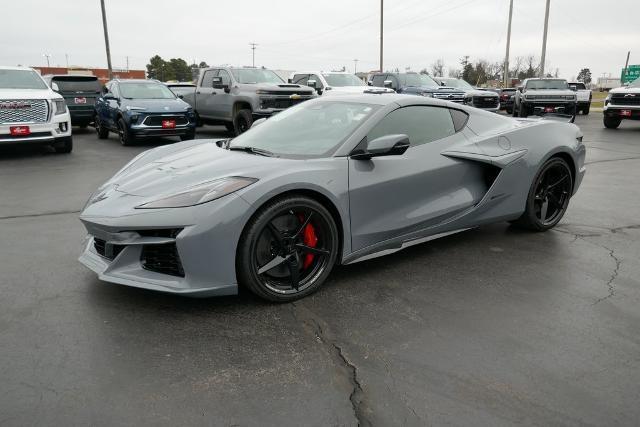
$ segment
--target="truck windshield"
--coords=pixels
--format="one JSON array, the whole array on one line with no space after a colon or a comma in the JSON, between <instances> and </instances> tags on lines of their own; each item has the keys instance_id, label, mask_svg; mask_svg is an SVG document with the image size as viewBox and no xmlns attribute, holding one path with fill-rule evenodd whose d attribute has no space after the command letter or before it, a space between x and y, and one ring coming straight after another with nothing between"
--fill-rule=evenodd
<instances>
[{"instance_id":1,"label":"truck windshield","mask_svg":"<svg viewBox=\"0 0 640 427\"><path fill-rule=\"evenodd\" d=\"M246 69L242 68L243 69L233 69L231 70L235 80L242 84L272 83L280 84L284 82L277 74L270 70L247 68Z\"/></svg>"},{"instance_id":2,"label":"truck windshield","mask_svg":"<svg viewBox=\"0 0 640 427\"><path fill-rule=\"evenodd\" d=\"M373 112L377 110L380 106L363 103L332 101L308 101L288 109L268 119L257 127L251 129L232 140L229 147L239 149L248 147L267 151L279 156L298 158L325 157L329 155L339 147L356 129L362 125Z\"/></svg>"},{"instance_id":3,"label":"truck windshield","mask_svg":"<svg viewBox=\"0 0 640 427\"><path fill-rule=\"evenodd\" d=\"M120 83L120 92L123 97L129 99L174 99L175 97L174 93L169 90L164 84L154 83L138 82L140 83Z\"/></svg>"},{"instance_id":4,"label":"truck windshield","mask_svg":"<svg viewBox=\"0 0 640 427\"><path fill-rule=\"evenodd\" d=\"M99 81L94 77L61 77L52 77L52 83L55 82L58 86L60 92L94 92L99 93L101 88Z\"/></svg>"},{"instance_id":5,"label":"truck windshield","mask_svg":"<svg viewBox=\"0 0 640 427\"><path fill-rule=\"evenodd\" d=\"M35 71L31 70L7 70L0 69L0 88L9 89L47 89L47 85Z\"/></svg>"},{"instance_id":6,"label":"truck windshield","mask_svg":"<svg viewBox=\"0 0 640 427\"><path fill-rule=\"evenodd\" d=\"M586 90L586 85L584 83L580 82L575 82L577 83L572 83L568 84L571 86L575 86L577 90Z\"/></svg>"},{"instance_id":7,"label":"truck windshield","mask_svg":"<svg viewBox=\"0 0 640 427\"><path fill-rule=\"evenodd\" d=\"M531 90L564 90L569 89L568 84L566 80L558 79L548 79L546 80L532 80L528 81L526 85L526 89Z\"/></svg>"},{"instance_id":8,"label":"truck windshield","mask_svg":"<svg viewBox=\"0 0 640 427\"><path fill-rule=\"evenodd\" d=\"M472 90L474 89L469 83L464 80L458 79L442 79L446 86L464 90Z\"/></svg>"},{"instance_id":9,"label":"truck windshield","mask_svg":"<svg viewBox=\"0 0 640 427\"><path fill-rule=\"evenodd\" d=\"M325 73L324 73L322 75L326 80L329 85L334 87L357 86L365 86L364 82L356 76L352 74Z\"/></svg>"},{"instance_id":10,"label":"truck windshield","mask_svg":"<svg viewBox=\"0 0 640 427\"><path fill-rule=\"evenodd\" d=\"M400 74L399 76L401 85L404 86L418 87L433 88L437 88L438 84L430 77L424 74L417 74L410 73L406 74Z\"/></svg>"},{"instance_id":11,"label":"truck windshield","mask_svg":"<svg viewBox=\"0 0 640 427\"><path fill-rule=\"evenodd\" d=\"M629 87L640 87L640 78L635 80L631 83L630 83Z\"/></svg>"}]
</instances>

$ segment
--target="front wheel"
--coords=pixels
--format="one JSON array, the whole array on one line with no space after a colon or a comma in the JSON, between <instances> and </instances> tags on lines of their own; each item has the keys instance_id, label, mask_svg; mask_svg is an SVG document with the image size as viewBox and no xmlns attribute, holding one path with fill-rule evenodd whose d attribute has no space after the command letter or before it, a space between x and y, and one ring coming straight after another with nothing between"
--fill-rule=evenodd
<instances>
[{"instance_id":1,"label":"front wheel","mask_svg":"<svg viewBox=\"0 0 640 427\"><path fill-rule=\"evenodd\" d=\"M326 208L313 199L302 196L290 196L273 201L262 207L248 224L243 232L239 242L236 259L236 269L239 283L261 298L276 302L288 302L301 298L314 292L324 283L335 263L338 255L339 237L335 221Z\"/></svg>"},{"instance_id":2,"label":"front wheel","mask_svg":"<svg viewBox=\"0 0 640 427\"><path fill-rule=\"evenodd\" d=\"M99 139L107 139L109 135L109 132L108 128L104 127L97 115L96 114L95 120L94 120L96 132Z\"/></svg>"},{"instance_id":3,"label":"front wheel","mask_svg":"<svg viewBox=\"0 0 640 427\"><path fill-rule=\"evenodd\" d=\"M73 146L72 138L73 137L69 136L68 137L58 138L58 140L53 144L53 148L56 153L63 154L67 154L72 152Z\"/></svg>"},{"instance_id":4,"label":"front wheel","mask_svg":"<svg viewBox=\"0 0 640 427\"><path fill-rule=\"evenodd\" d=\"M518 113L518 116L522 118L524 118L528 117L528 114L527 109L525 106L521 105L520 106Z\"/></svg>"},{"instance_id":5,"label":"front wheel","mask_svg":"<svg viewBox=\"0 0 640 427\"><path fill-rule=\"evenodd\" d=\"M250 128L253 122L252 112L248 109L239 110L233 120L235 135L237 136L245 132Z\"/></svg>"},{"instance_id":6,"label":"front wheel","mask_svg":"<svg viewBox=\"0 0 640 427\"><path fill-rule=\"evenodd\" d=\"M589 106L582 108L582 114L585 115L589 115L590 110L590 106Z\"/></svg>"},{"instance_id":7,"label":"front wheel","mask_svg":"<svg viewBox=\"0 0 640 427\"><path fill-rule=\"evenodd\" d=\"M615 117L609 117L605 116L603 120L604 126L609 129L613 129L618 128L621 123L622 119Z\"/></svg>"},{"instance_id":8,"label":"front wheel","mask_svg":"<svg viewBox=\"0 0 640 427\"><path fill-rule=\"evenodd\" d=\"M542 167L533 181L528 195L525 212L514 224L535 231L545 231L555 226L562 218L567 208L572 193L573 185L572 173L566 161L558 157L554 157L547 161Z\"/></svg>"},{"instance_id":9,"label":"front wheel","mask_svg":"<svg viewBox=\"0 0 640 427\"><path fill-rule=\"evenodd\" d=\"M118 125L118 132L120 141L123 146L128 146L133 145L134 139L129 130L127 125L123 118L119 118L117 123Z\"/></svg>"},{"instance_id":10,"label":"front wheel","mask_svg":"<svg viewBox=\"0 0 640 427\"><path fill-rule=\"evenodd\" d=\"M180 138L181 141L191 140L195 139L196 132L193 130L184 135L181 135Z\"/></svg>"}]
</instances>

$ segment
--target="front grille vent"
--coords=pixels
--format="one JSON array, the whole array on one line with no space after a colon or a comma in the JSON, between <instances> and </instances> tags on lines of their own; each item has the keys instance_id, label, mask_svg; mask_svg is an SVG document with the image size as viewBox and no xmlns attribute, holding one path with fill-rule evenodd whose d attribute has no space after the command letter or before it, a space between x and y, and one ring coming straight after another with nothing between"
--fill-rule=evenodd
<instances>
[{"instance_id":1,"label":"front grille vent","mask_svg":"<svg viewBox=\"0 0 640 427\"><path fill-rule=\"evenodd\" d=\"M141 263L144 269L163 274L180 277L184 277L185 275L175 242L166 244L144 245L141 254Z\"/></svg>"},{"instance_id":2,"label":"front grille vent","mask_svg":"<svg viewBox=\"0 0 640 427\"><path fill-rule=\"evenodd\" d=\"M0 100L0 123L46 123L49 115L49 103L45 100Z\"/></svg>"}]
</instances>

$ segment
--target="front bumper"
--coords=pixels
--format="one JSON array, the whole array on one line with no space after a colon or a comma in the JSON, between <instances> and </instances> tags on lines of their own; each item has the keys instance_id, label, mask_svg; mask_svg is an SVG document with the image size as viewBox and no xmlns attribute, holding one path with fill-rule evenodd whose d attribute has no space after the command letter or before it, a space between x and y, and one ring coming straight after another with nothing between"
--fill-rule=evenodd
<instances>
[{"instance_id":1,"label":"front bumper","mask_svg":"<svg viewBox=\"0 0 640 427\"><path fill-rule=\"evenodd\" d=\"M68 112L58 115L53 115L50 121L46 123L0 123L0 145L21 144L48 144L56 142L57 139L71 136L71 119L69 113ZM26 136L12 136L10 128L14 126L28 126L30 130L30 135Z\"/></svg>"},{"instance_id":2,"label":"front bumper","mask_svg":"<svg viewBox=\"0 0 640 427\"><path fill-rule=\"evenodd\" d=\"M629 106L617 105L613 105L609 104L604 107L603 111L604 117L619 118L625 120L640 120L640 107L637 105ZM632 115L627 115L622 111L628 111Z\"/></svg>"},{"instance_id":3,"label":"front bumper","mask_svg":"<svg viewBox=\"0 0 640 427\"><path fill-rule=\"evenodd\" d=\"M523 107L527 109L530 113L535 114L547 113L549 112L563 114L574 114L576 107L576 102L569 102L547 101L538 101L534 102L523 102ZM553 111L546 111L550 109Z\"/></svg>"},{"instance_id":4,"label":"front bumper","mask_svg":"<svg viewBox=\"0 0 640 427\"><path fill-rule=\"evenodd\" d=\"M144 118L129 126L130 131L133 136L137 138L154 137L184 136L195 132L196 128L196 123L195 118L191 119L187 118L188 122L184 124L177 125L173 128L164 128L160 125L149 125L144 123ZM173 117L176 115L166 115L169 117Z\"/></svg>"},{"instance_id":5,"label":"front bumper","mask_svg":"<svg viewBox=\"0 0 640 427\"><path fill-rule=\"evenodd\" d=\"M196 297L231 295L237 293L237 284L235 270L235 260L236 248L250 205L240 197L232 194L215 201L188 208L164 209L129 209L121 207L122 201L128 199L127 205L142 203L145 198L122 194L113 200L106 199L86 208L80 218L88 232L79 261L91 270L103 281L151 290ZM156 248L171 245L176 251L181 274L166 274L164 269L150 268L144 253ZM164 235L158 230L180 230L177 235ZM99 212L107 212L112 216L100 215ZM99 207L106 202L108 207ZM101 245L96 246L96 240L100 241Z\"/></svg>"}]
</instances>

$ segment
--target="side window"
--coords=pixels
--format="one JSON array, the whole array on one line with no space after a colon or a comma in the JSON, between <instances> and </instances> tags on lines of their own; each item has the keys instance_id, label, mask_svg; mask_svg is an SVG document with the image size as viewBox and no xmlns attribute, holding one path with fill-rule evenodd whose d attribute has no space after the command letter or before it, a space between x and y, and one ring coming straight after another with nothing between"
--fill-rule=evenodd
<instances>
[{"instance_id":1,"label":"side window","mask_svg":"<svg viewBox=\"0 0 640 427\"><path fill-rule=\"evenodd\" d=\"M324 84L323 86L322 81L319 76L315 75L311 75L309 78L309 80L315 80L316 82L316 88L318 89L322 89L324 88Z\"/></svg>"},{"instance_id":2,"label":"side window","mask_svg":"<svg viewBox=\"0 0 640 427\"><path fill-rule=\"evenodd\" d=\"M367 137L369 141L382 136L397 134L404 134L408 135L411 146L415 146L438 140L454 134L455 130L451 114L449 109L440 107L422 106L410 106L397 109L390 113L379 122L369 133Z\"/></svg>"},{"instance_id":3,"label":"side window","mask_svg":"<svg viewBox=\"0 0 640 427\"><path fill-rule=\"evenodd\" d=\"M384 87L384 85L385 75L375 75L372 80L372 85L378 87Z\"/></svg>"},{"instance_id":4,"label":"side window","mask_svg":"<svg viewBox=\"0 0 640 427\"><path fill-rule=\"evenodd\" d=\"M222 78L222 84L225 85L231 85L231 79L228 72L225 70L218 70L218 74L217 75Z\"/></svg>"},{"instance_id":5,"label":"side window","mask_svg":"<svg viewBox=\"0 0 640 427\"><path fill-rule=\"evenodd\" d=\"M213 78L215 74L216 70L208 70L204 72L204 73L201 85L203 86L201 87L212 87L213 85Z\"/></svg>"},{"instance_id":6,"label":"side window","mask_svg":"<svg viewBox=\"0 0 640 427\"><path fill-rule=\"evenodd\" d=\"M459 110L454 109L450 109L451 116L454 124L455 132L458 132L462 130L466 124L468 119L468 114Z\"/></svg>"},{"instance_id":7,"label":"side window","mask_svg":"<svg viewBox=\"0 0 640 427\"><path fill-rule=\"evenodd\" d=\"M308 80L308 75L306 74L295 74L292 80L293 85L294 84L305 85L306 87Z\"/></svg>"}]
</instances>

